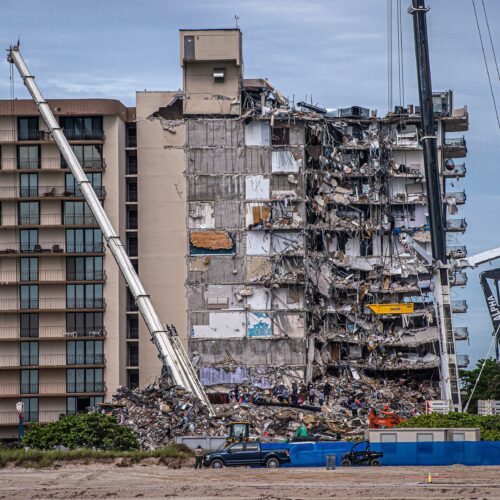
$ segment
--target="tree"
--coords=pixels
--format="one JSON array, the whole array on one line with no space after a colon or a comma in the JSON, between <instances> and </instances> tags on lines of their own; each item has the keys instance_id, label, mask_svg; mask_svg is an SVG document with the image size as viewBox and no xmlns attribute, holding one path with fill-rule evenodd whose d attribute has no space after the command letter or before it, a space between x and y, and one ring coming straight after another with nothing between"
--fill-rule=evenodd
<instances>
[{"instance_id":1,"label":"tree","mask_svg":"<svg viewBox=\"0 0 500 500\"><path fill-rule=\"evenodd\" d=\"M493 399L500 400L500 363L491 358L487 360L476 388L472 397L471 403L468 409L469 413L477 413L477 401L482 400ZM462 401L464 407L469 399L480 373L483 364L485 360L481 359L474 370L460 370L460 376L461 384L464 394Z\"/></svg>"}]
</instances>

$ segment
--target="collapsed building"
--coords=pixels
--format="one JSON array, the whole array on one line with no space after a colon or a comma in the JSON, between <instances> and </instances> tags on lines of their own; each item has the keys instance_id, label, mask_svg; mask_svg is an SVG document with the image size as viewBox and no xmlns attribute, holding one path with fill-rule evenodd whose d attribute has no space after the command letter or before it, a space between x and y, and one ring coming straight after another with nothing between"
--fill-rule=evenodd
<instances>
[{"instance_id":1,"label":"collapsed building","mask_svg":"<svg viewBox=\"0 0 500 500\"><path fill-rule=\"evenodd\" d=\"M175 146L185 154L185 190L180 197L185 204L187 235L187 321L189 350L202 382L210 392L225 392L230 385L246 383L265 389L279 382L306 381L345 374L357 381L361 372L375 377L410 376L425 380L439 381L439 342L430 269L406 236L430 254L430 237L423 158L419 138L420 111L418 106L399 107L382 118L368 108L324 109L314 105L290 102L265 79L243 79L241 32L236 30L181 31L181 57L184 79L184 92L165 95L163 105L149 115L149 126L161 127L166 138L175 137ZM467 108L454 109L452 90L434 94L440 165L450 256L460 256L467 250L456 241L456 235L465 232L466 220L454 217L467 195L453 187L465 173L465 166L454 161L466 155L465 138L449 138L447 133L468 130ZM412 311L405 314L378 306L412 304ZM467 278L462 271L452 274L451 284L464 287ZM453 305L454 313L466 312L466 303L457 300ZM455 330L455 340L468 339L465 327ZM461 367L468 361L457 357ZM139 121L139 163L141 158Z\"/></svg>"}]
</instances>

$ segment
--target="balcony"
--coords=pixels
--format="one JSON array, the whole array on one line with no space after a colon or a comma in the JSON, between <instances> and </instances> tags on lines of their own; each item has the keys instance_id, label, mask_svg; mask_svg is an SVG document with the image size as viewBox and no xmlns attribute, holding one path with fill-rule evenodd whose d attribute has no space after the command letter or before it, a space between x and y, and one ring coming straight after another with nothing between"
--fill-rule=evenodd
<instances>
[{"instance_id":1,"label":"balcony","mask_svg":"<svg viewBox=\"0 0 500 500\"><path fill-rule=\"evenodd\" d=\"M454 330L454 336L456 341L459 341L468 340L469 336L468 327L455 327Z\"/></svg>"},{"instance_id":2,"label":"balcony","mask_svg":"<svg viewBox=\"0 0 500 500\"><path fill-rule=\"evenodd\" d=\"M57 170L67 171L69 169L61 157L47 158L19 159L12 157L0 158L0 171L15 171L38 170L48 170L52 171ZM90 158L88 159L80 159L79 161L82 167L86 170L102 170L107 166L103 158Z\"/></svg>"},{"instance_id":3,"label":"balcony","mask_svg":"<svg viewBox=\"0 0 500 500\"><path fill-rule=\"evenodd\" d=\"M469 357L468 355L456 355L457 367L460 368L467 368L470 362Z\"/></svg>"},{"instance_id":4,"label":"balcony","mask_svg":"<svg viewBox=\"0 0 500 500\"><path fill-rule=\"evenodd\" d=\"M36 214L23 216L15 214L2 214L1 223L0 228L25 227L35 227L46 226L50 227L71 226L97 226L97 223L93 215L73 215L65 214L64 216L60 213L55 213L51 214Z\"/></svg>"},{"instance_id":5,"label":"balcony","mask_svg":"<svg viewBox=\"0 0 500 500\"><path fill-rule=\"evenodd\" d=\"M457 205L461 205L465 204L467 197L465 191L460 191L458 192L449 192L444 195L444 201L446 204L447 200L455 200L455 204Z\"/></svg>"},{"instance_id":6,"label":"balcony","mask_svg":"<svg viewBox=\"0 0 500 500\"><path fill-rule=\"evenodd\" d=\"M449 258L456 259L465 258L467 255L467 249L465 245L449 245L447 248L448 253L447 254Z\"/></svg>"},{"instance_id":7,"label":"balcony","mask_svg":"<svg viewBox=\"0 0 500 500\"><path fill-rule=\"evenodd\" d=\"M102 393L106 392L106 387L103 382L85 383L76 383L54 382L52 383L24 384L12 383L0 384L0 398L10 398L36 395L37 396L64 396L68 394L80 393L84 394L91 393Z\"/></svg>"},{"instance_id":8,"label":"balcony","mask_svg":"<svg viewBox=\"0 0 500 500\"><path fill-rule=\"evenodd\" d=\"M442 172L444 177L464 177L466 174L466 168L465 163L461 163L463 164L451 164L445 165L445 166Z\"/></svg>"},{"instance_id":9,"label":"balcony","mask_svg":"<svg viewBox=\"0 0 500 500\"><path fill-rule=\"evenodd\" d=\"M36 129L30 130L0 130L0 142L4 143L31 142L46 142L52 140L51 134L47 131Z\"/></svg>"},{"instance_id":10,"label":"balcony","mask_svg":"<svg viewBox=\"0 0 500 500\"><path fill-rule=\"evenodd\" d=\"M10 355L0 355L0 369L5 369L29 367L38 367L65 368L69 366L100 366L106 364L106 357L102 354L96 354L84 356L76 355L56 354L35 354L29 355L14 354Z\"/></svg>"},{"instance_id":11,"label":"balcony","mask_svg":"<svg viewBox=\"0 0 500 500\"><path fill-rule=\"evenodd\" d=\"M35 422L46 423L53 422L59 420L61 416L66 416L66 409L62 409L60 410L34 411L24 413L24 422ZM11 412L0 412L0 426L13 425L18 425L19 421L19 417L16 411Z\"/></svg>"},{"instance_id":12,"label":"balcony","mask_svg":"<svg viewBox=\"0 0 500 500\"><path fill-rule=\"evenodd\" d=\"M78 187L71 189L64 186L49 186L27 187L11 186L13 187L0 186L0 200L14 200L27 198L34 199L54 199L77 198L83 198L83 195ZM105 198L106 191L103 186L97 186L93 188L97 196L101 198Z\"/></svg>"},{"instance_id":13,"label":"balcony","mask_svg":"<svg viewBox=\"0 0 500 500\"><path fill-rule=\"evenodd\" d=\"M446 222L446 229L444 229L448 232L463 232L466 230L467 224L465 219L448 219Z\"/></svg>"},{"instance_id":14,"label":"balcony","mask_svg":"<svg viewBox=\"0 0 500 500\"><path fill-rule=\"evenodd\" d=\"M467 301L465 300L452 300L451 303L452 312L455 313L466 313L468 309Z\"/></svg>"},{"instance_id":15,"label":"balcony","mask_svg":"<svg viewBox=\"0 0 500 500\"><path fill-rule=\"evenodd\" d=\"M0 327L0 341L15 341L32 339L41 341L50 340L59 340L80 338L91 339L101 339L106 337L106 331L104 327L83 327L77 331L68 331L65 326L52 326L46 325L31 329L22 329L17 325L15 326L4 326Z\"/></svg>"},{"instance_id":16,"label":"balcony","mask_svg":"<svg viewBox=\"0 0 500 500\"><path fill-rule=\"evenodd\" d=\"M456 158L465 157L467 153L466 141L464 137L458 138L446 138L443 146L444 152L446 157Z\"/></svg>"},{"instance_id":17,"label":"balcony","mask_svg":"<svg viewBox=\"0 0 500 500\"><path fill-rule=\"evenodd\" d=\"M8 271L0 272L0 285L5 284L34 283L36 282L48 284L53 283L63 283L73 281L80 281L84 282L91 281L105 281L106 277L106 274L104 270L99 271L77 272L67 272L63 269L59 269L57 270L44 270L23 272L17 271Z\"/></svg>"},{"instance_id":18,"label":"balcony","mask_svg":"<svg viewBox=\"0 0 500 500\"><path fill-rule=\"evenodd\" d=\"M105 141L105 136L103 129L63 129L63 132L66 138L70 141Z\"/></svg>"},{"instance_id":19,"label":"balcony","mask_svg":"<svg viewBox=\"0 0 500 500\"><path fill-rule=\"evenodd\" d=\"M2 257L7 256L15 256L29 254L38 254L59 256L69 254L101 254L105 252L105 247L103 243L97 243L65 244L61 242L41 242L38 244L28 244L30 243L21 244L17 242L13 242L11 243L0 243L0 254Z\"/></svg>"},{"instance_id":20,"label":"balcony","mask_svg":"<svg viewBox=\"0 0 500 500\"><path fill-rule=\"evenodd\" d=\"M449 281L450 286L466 286L468 280L467 275L465 272L461 271L455 271L454 273L450 274Z\"/></svg>"},{"instance_id":21,"label":"balcony","mask_svg":"<svg viewBox=\"0 0 500 500\"><path fill-rule=\"evenodd\" d=\"M0 312L18 312L22 311L39 312L63 312L68 309L75 310L97 309L100 310L105 309L105 299L76 299L54 298L24 299L13 298L11 299L0 299Z\"/></svg>"}]
</instances>

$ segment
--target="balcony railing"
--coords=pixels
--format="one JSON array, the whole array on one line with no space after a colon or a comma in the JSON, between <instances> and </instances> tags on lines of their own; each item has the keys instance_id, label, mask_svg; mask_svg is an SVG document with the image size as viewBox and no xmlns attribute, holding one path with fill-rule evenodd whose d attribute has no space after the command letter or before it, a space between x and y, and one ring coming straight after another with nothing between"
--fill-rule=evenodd
<instances>
[{"instance_id":1,"label":"balcony railing","mask_svg":"<svg viewBox=\"0 0 500 500\"><path fill-rule=\"evenodd\" d=\"M52 383L44 383L22 384L14 383L0 384L0 395L3 397L22 395L64 395L68 392L104 392L104 383L96 384L91 384L91 388L95 388L95 390L85 391L86 390L76 391L70 391L65 382L54 382ZM72 386L79 385L85 386L85 384L71 384Z\"/></svg>"},{"instance_id":2,"label":"balcony railing","mask_svg":"<svg viewBox=\"0 0 500 500\"><path fill-rule=\"evenodd\" d=\"M465 272L461 271L457 271L451 274L450 275L449 284L452 286L464 286L466 285L468 280L467 275Z\"/></svg>"},{"instance_id":3,"label":"balcony railing","mask_svg":"<svg viewBox=\"0 0 500 500\"><path fill-rule=\"evenodd\" d=\"M87 226L96 226L97 223L93 215L73 215L67 214L55 213L51 214L28 215L4 214L2 216L2 226L8 227L23 226L59 226L64 225Z\"/></svg>"},{"instance_id":4,"label":"balcony railing","mask_svg":"<svg viewBox=\"0 0 500 500\"><path fill-rule=\"evenodd\" d=\"M33 354L29 355L13 354L11 355L0 355L0 368L11 368L27 366L57 367L66 365L66 354Z\"/></svg>"},{"instance_id":5,"label":"balcony railing","mask_svg":"<svg viewBox=\"0 0 500 500\"><path fill-rule=\"evenodd\" d=\"M136 217L127 217L127 223L126 228L129 229L133 230L138 229L138 218Z\"/></svg>"},{"instance_id":6,"label":"balcony railing","mask_svg":"<svg viewBox=\"0 0 500 500\"><path fill-rule=\"evenodd\" d=\"M2 171L25 170L53 170L68 169L68 167L63 159L59 157L49 158L26 158L28 159L10 157L0 159L0 168ZM103 158L87 158L85 159L80 159L79 162L84 169L105 169L106 164Z\"/></svg>"},{"instance_id":7,"label":"balcony railing","mask_svg":"<svg viewBox=\"0 0 500 500\"><path fill-rule=\"evenodd\" d=\"M457 365L458 368L466 368L469 364L470 363L469 356L467 355L456 355Z\"/></svg>"},{"instance_id":8,"label":"balcony railing","mask_svg":"<svg viewBox=\"0 0 500 500\"><path fill-rule=\"evenodd\" d=\"M129 354L128 357L127 366L135 367L139 366L139 355L137 354Z\"/></svg>"},{"instance_id":9,"label":"balcony railing","mask_svg":"<svg viewBox=\"0 0 500 500\"><path fill-rule=\"evenodd\" d=\"M104 253L105 248L103 243L90 243L72 244L64 245L63 243L49 242L41 242L38 244L34 244L13 242L11 243L0 243L0 254L41 254L39 253L48 254L60 254L65 252L70 253Z\"/></svg>"},{"instance_id":10,"label":"balcony railing","mask_svg":"<svg viewBox=\"0 0 500 500\"><path fill-rule=\"evenodd\" d=\"M36 271L6 271L0 272L0 283L16 283L21 282L44 281L49 282L53 281L58 282L66 280L64 270L61 269L57 270L42 270L44 269Z\"/></svg>"},{"instance_id":11,"label":"balcony railing","mask_svg":"<svg viewBox=\"0 0 500 500\"><path fill-rule=\"evenodd\" d=\"M62 409L61 410L33 411L25 411L23 415L24 417L24 422L34 422L47 423L56 421L60 419L60 417L66 415L66 410ZM0 425L17 425L19 421L19 415L14 411L12 412L0 412Z\"/></svg>"},{"instance_id":12,"label":"balcony railing","mask_svg":"<svg viewBox=\"0 0 500 500\"><path fill-rule=\"evenodd\" d=\"M63 129L63 133L68 140L99 140L101 141L105 139L105 135L103 129Z\"/></svg>"},{"instance_id":13,"label":"balcony railing","mask_svg":"<svg viewBox=\"0 0 500 500\"><path fill-rule=\"evenodd\" d=\"M75 355L71 355L71 354L67 356L67 365L101 365L105 364L105 358L104 354L97 354Z\"/></svg>"},{"instance_id":14,"label":"balcony railing","mask_svg":"<svg viewBox=\"0 0 500 500\"><path fill-rule=\"evenodd\" d=\"M90 338L101 339L106 336L106 329L102 326L86 327L78 328L78 330L69 330L64 326L54 326L44 325L37 328L21 328L17 325L15 326L4 326L0 327L0 341L5 340L36 339L59 339Z\"/></svg>"},{"instance_id":15,"label":"balcony railing","mask_svg":"<svg viewBox=\"0 0 500 500\"><path fill-rule=\"evenodd\" d=\"M49 186L27 187L11 186L13 187L2 186L0 189L0 199L34 198L51 198L58 197L71 198L78 197L82 199L83 195L78 187L70 188L63 186ZM106 193L104 186L95 186L93 189L98 197L104 197Z\"/></svg>"},{"instance_id":16,"label":"balcony railing","mask_svg":"<svg viewBox=\"0 0 500 500\"><path fill-rule=\"evenodd\" d=\"M66 281L104 281L106 278L106 272L103 270L99 271L95 270L96 271L74 272L66 272Z\"/></svg>"},{"instance_id":17,"label":"balcony railing","mask_svg":"<svg viewBox=\"0 0 500 500\"><path fill-rule=\"evenodd\" d=\"M467 301L465 300L452 300L451 302L452 312L455 313L463 313L467 312L468 306Z\"/></svg>"},{"instance_id":18,"label":"balcony railing","mask_svg":"<svg viewBox=\"0 0 500 500\"><path fill-rule=\"evenodd\" d=\"M0 130L0 142L32 141L48 141L52 140L50 132L42 130L36 129L31 129L29 130Z\"/></svg>"},{"instance_id":19,"label":"balcony railing","mask_svg":"<svg viewBox=\"0 0 500 500\"><path fill-rule=\"evenodd\" d=\"M467 249L465 245L449 245L447 249L448 251L448 255L449 257L454 259L465 258L467 255Z\"/></svg>"},{"instance_id":20,"label":"balcony railing","mask_svg":"<svg viewBox=\"0 0 500 500\"><path fill-rule=\"evenodd\" d=\"M102 393L106 392L106 386L104 382L96 382L92 383L86 382L88 383L67 383L66 392L71 393Z\"/></svg>"},{"instance_id":21,"label":"balcony railing","mask_svg":"<svg viewBox=\"0 0 500 500\"><path fill-rule=\"evenodd\" d=\"M466 168L465 163L461 163L463 164L458 164L447 166L443 169L443 175L446 177L464 177L466 174Z\"/></svg>"},{"instance_id":22,"label":"balcony railing","mask_svg":"<svg viewBox=\"0 0 500 500\"><path fill-rule=\"evenodd\" d=\"M11 299L0 299L0 311L4 312L9 311L15 312L21 310L25 310L56 311L68 309L105 309L105 299L76 299L54 298L22 299L13 298Z\"/></svg>"},{"instance_id":23,"label":"balcony railing","mask_svg":"<svg viewBox=\"0 0 500 500\"><path fill-rule=\"evenodd\" d=\"M73 215L65 214L63 218L63 223L66 225L97 225L96 220L93 215Z\"/></svg>"},{"instance_id":24,"label":"balcony railing","mask_svg":"<svg viewBox=\"0 0 500 500\"><path fill-rule=\"evenodd\" d=\"M459 341L466 340L470 337L469 336L468 327L456 327L455 326L454 331L455 340Z\"/></svg>"},{"instance_id":25,"label":"balcony railing","mask_svg":"<svg viewBox=\"0 0 500 500\"><path fill-rule=\"evenodd\" d=\"M466 220L464 219L448 219L446 222L446 231L451 232L462 232L466 230L467 224Z\"/></svg>"},{"instance_id":26,"label":"balcony railing","mask_svg":"<svg viewBox=\"0 0 500 500\"><path fill-rule=\"evenodd\" d=\"M454 148L465 148L466 146L466 141L464 137L459 137L461 138L446 138L444 143L445 147Z\"/></svg>"}]
</instances>

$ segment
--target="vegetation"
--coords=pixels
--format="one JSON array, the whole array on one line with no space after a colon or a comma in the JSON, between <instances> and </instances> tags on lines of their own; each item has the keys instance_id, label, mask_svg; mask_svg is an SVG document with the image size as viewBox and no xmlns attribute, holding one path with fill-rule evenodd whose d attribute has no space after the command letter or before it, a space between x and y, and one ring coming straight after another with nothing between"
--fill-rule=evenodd
<instances>
[{"instance_id":1,"label":"vegetation","mask_svg":"<svg viewBox=\"0 0 500 500\"><path fill-rule=\"evenodd\" d=\"M139 443L136 436L129 428L119 425L115 417L97 413L91 413L66 416L55 422L47 424L32 424L22 442L24 446L40 450L52 450L58 446L63 446L71 450L79 448L84 448L104 450L117 450L122 451L139 449Z\"/></svg>"},{"instance_id":2,"label":"vegetation","mask_svg":"<svg viewBox=\"0 0 500 500\"><path fill-rule=\"evenodd\" d=\"M500 363L493 359L487 359L485 366L478 384L474 392L468 411L471 413L477 413L477 401L491 399L500 400ZM476 368L473 370L460 370L460 377L462 388L464 392L463 401L465 405L468 400L478 378L484 359L478 361Z\"/></svg>"},{"instance_id":3,"label":"vegetation","mask_svg":"<svg viewBox=\"0 0 500 500\"><path fill-rule=\"evenodd\" d=\"M419 428L423 427L446 428L480 428L481 440L488 441L500 441L500 415L485 416L473 415L466 413L450 413L446 415L436 414L422 415L413 417L400 424L399 427L414 427Z\"/></svg>"},{"instance_id":4,"label":"vegetation","mask_svg":"<svg viewBox=\"0 0 500 500\"><path fill-rule=\"evenodd\" d=\"M192 453L185 445L172 445L165 448L152 451L122 451L110 450L104 451L84 449L65 451L54 450L50 451L14 449L4 449L0 450L0 468L10 464L17 466L32 467L40 468L50 466L56 462L61 461L107 461L117 459L124 459L124 465L131 465L145 459L152 458L156 458L161 460L175 458L181 459L191 457Z\"/></svg>"}]
</instances>

